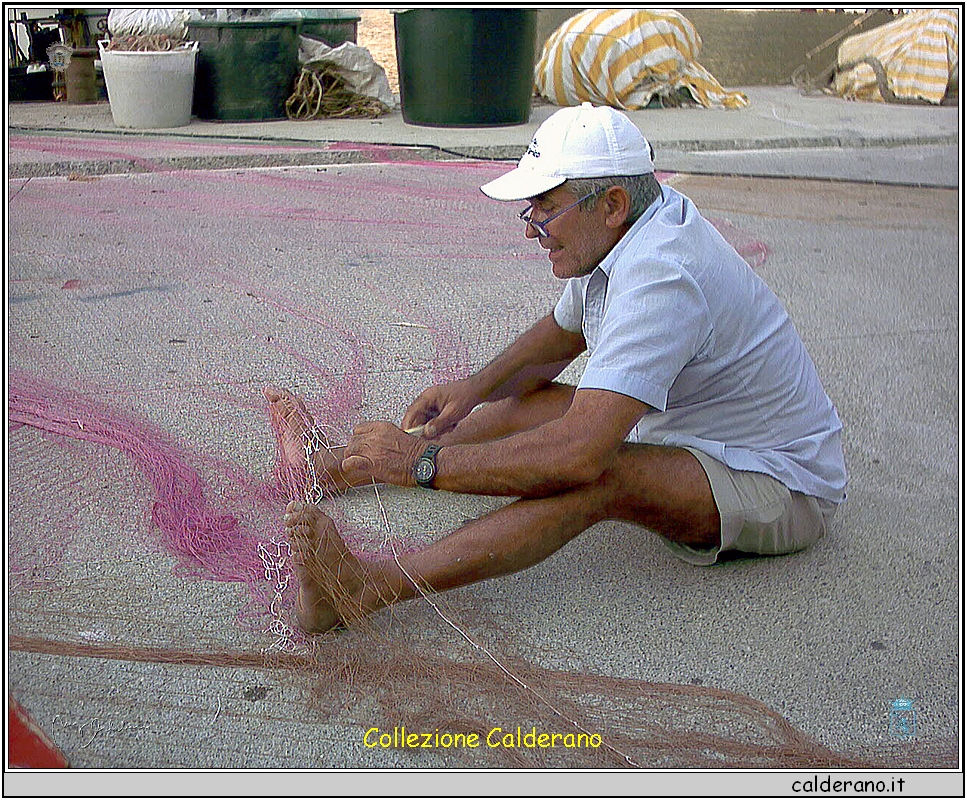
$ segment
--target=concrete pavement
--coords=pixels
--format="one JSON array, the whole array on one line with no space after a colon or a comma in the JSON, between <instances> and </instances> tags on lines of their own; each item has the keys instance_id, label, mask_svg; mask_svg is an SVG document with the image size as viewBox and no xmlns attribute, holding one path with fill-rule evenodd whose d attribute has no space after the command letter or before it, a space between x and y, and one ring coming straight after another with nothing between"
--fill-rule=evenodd
<instances>
[{"instance_id":1,"label":"concrete pavement","mask_svg":"<svg viewBox=\"0 0 967 800\"><path fill-rule=\"evenodd\" d=\"M546 666L732 691L758 699L834 750L885 749L902 770L906 744L889 734L890 703L902 694L916 701L920 741L951 741L960 731L960 322L959 201L958 176L960 109L865 105L773 87L747 89L752 105L738 112L685 109L637 112L632 116L656 147L658 167L709 216L767 247L758 270L786 303L845 422L851 494L829 538L805 553L774 560L739 559L706 571L675 562L652 537L628 525L602 524L533 570L449 595L465 620L492 613ZM333 382L357 393L360 414L392 417L430 380L482 364L496 347L552 303L558 287L504 205L485 202L475 188L508 166L482 159L516 159L551 106L536 105L530 125L491 129L441 129L405 125L398 111L377 121L205 123L165 132L129 133L114 128L108 107L40 104L8 108L8 361L12 367L76 386L168 433L202 464L224 458L252 477L264 474L273 450L257 387L280 381L323 404ZM74 642L78 651L59 655L24 646L10 653L9 688L77 767L112 769L453 767L452 759L364 748L359 725L314 716L298 681L269 670L83 656L79 647L89 642L207 652L221 648L257 650L271 638L238 622L250 599L237 584L194 579L177 571L145 515L151 489L118 451L77 446L46 470L40 455L11 463L8 538L51 572L10 584L10 631L22 637ZM491 500L386 491L383 500L404 540L422 540L492 508ZM435 624L433 611L415 603L383 623L390 636L419 639ZM344 501L345 519L373 528L379 512L369 496ZM53 516L70 545L58 560L34 521ZM44 436L19 429L8 440L22 454L44 453ZM70 483L88 494L57 493Z\"/></svg>"}]
</instances>

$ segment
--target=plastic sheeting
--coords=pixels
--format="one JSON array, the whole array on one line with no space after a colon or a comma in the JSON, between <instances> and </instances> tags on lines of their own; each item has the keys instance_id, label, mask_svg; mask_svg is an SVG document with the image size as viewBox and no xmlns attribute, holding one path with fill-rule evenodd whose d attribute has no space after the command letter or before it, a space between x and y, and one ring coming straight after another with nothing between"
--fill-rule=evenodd
<instances>
[{"instance_id":1,"label":"plastic sheeting","mask_svg":"<svg viewBox=\"0 0 967 800\"><path fill-rule=\"evenodd\" d=\"M304 70L330 65L337 70L351 90L360 95L377 99L388 109L395 107L395 98L391 89L384 69L374 59L371 53L365 48L350 42L345 42L334 48L312 38L300 36L299 63Z\"/></svg>"},{"instance_id":2,"label":"plastic sheeting","mask_svg":"<svg viewBox=\"0 0 967 800\"><path fill-rule=\"evenodd\" d=\"M108 29L113 37L144 36L169 36L175 39L184 39L187 34L187 26L191 13L188 9L128 8L115 8L110 11L108 17Z\"/></svg>"},{"instance_id":3,"label":"plastic sheeting","mask_svg":"<svg viewBox=\"0 0 967 800\"><path fill-rule=\"evenodd\" d=\"M682 97L707 107L741 108L749 104L745 94L725 90L697 60L701 47L701 40L693 25L679 13L671 10L600 9L582 12L569 19L548 37L535 70L535 84L538 93L550 102L563 106L574 106L586 101L625 110L638 110L646 107L656 97L669 104L680 104Z\"/></svg>"},{"instance_id":4,"label":"plastic sheeting","mask_svg":"<svg viewBox=\"0 0 967 800\"><path fill-rule=\"evenodd\" d=\"M840 46L837 59L838 70L833 80L833 92L846 98L872 101L941 103L953 78L958 73L959 57L958 46L959 22L957 10L924 10L913 12L896 21L846 39Z\"/></svg>"}]
</instances>

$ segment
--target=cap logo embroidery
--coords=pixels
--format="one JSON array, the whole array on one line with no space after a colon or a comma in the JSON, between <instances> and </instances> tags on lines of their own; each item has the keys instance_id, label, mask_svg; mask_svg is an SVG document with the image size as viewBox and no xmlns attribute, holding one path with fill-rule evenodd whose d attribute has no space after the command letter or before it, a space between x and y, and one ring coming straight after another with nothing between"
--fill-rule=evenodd
<instances>
[{"instance_id":1,"label":"cap logo embroidery","mask_svg":"<svg viewBox=\"0 0 967 800\"><path fill-rule=\"evenodd\" d=\"M538 148L536 136L531 142L528 147L525 155L530 155L535 158L540 158L540 152Z\"/></svg>"}]
</instances>

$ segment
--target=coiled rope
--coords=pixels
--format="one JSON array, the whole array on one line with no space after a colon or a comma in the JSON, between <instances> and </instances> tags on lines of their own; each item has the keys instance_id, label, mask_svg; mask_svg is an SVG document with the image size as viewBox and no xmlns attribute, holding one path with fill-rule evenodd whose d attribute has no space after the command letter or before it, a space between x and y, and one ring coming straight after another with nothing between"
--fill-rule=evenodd
<instances>
[{"instance_id":1,"label":"coiled rope","mask_svg":"<svg viewBox=\"0 0 967 800\"><path fill-rule=\"evenodd\" d=\"M334 67L326 64L318 67L303 68L297 80L292 94L287 100L285 105L287 117L292 120L308 120L320 117L351 117L376 118L387 111L385 105L377 99L354 92Z\"/></svg>"}]
</instances>

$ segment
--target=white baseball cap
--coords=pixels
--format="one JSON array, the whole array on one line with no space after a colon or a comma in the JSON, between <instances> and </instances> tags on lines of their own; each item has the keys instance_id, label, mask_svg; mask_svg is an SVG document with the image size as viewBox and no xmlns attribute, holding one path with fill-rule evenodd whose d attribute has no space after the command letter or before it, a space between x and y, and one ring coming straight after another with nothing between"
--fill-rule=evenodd
<instances>
[{"instance_id":1,"label":"white baseball cap","mask_svg":"<svg viewBox=\"0 0 967 800\"><path fill-rule=\"evenodd\" d=\"M573 178L589 178L647 174L655 172L650 146L642 134L626 115L608 106L596 107L587 101L579 106L563 108L552 115L538 128L529 146L515 169L481 187L481 191L493 199L505 201L518 201L537 196L554 188Z\"/></svg>"}]
</instances>

